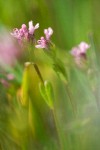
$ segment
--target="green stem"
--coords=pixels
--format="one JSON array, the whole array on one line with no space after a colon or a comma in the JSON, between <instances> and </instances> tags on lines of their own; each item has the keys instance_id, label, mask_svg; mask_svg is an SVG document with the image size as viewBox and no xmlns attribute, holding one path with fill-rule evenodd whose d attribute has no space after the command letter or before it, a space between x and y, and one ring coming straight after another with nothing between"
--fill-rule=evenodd
<instances>
[{"instance_id":1,"label":"green stem","mask_svg":"<svg viewBox=\"0 0 100 150\"><path fill-rule=\"evenodd\" d=\"M58 119L57 118L56 113L54 109L52 109L53 114L55 123L58 136L60 146L60 150L66 150L66 146L67 148L66 144L63 143L66 143L66 141L64 142L65 139L61 130Z\"/></svg>"},{"instance_id":2,"label":"green stem","mask_svg":"<svg viewBox=\"0 0 100 150\"><path fill-rule=\"evenodd\" d=\"M38 64L33 63L33 65L36 71L38 76L43 84L44 84L44 81L40 71L37 65Z\"/></svg>"},{"instance_id":3,"label":"green stem","mask_svg":"<svg viewBox=\"0 0 100 150\"><path fill-rule=\"evenodd\" d=\"M76 119L77 117L77 110L74 103L73 103L72 99L69 88L68 83L66 86L67 92L70 102L70 103L72 107L73 113L75 117Z\"/></svg>"}]
</instances>

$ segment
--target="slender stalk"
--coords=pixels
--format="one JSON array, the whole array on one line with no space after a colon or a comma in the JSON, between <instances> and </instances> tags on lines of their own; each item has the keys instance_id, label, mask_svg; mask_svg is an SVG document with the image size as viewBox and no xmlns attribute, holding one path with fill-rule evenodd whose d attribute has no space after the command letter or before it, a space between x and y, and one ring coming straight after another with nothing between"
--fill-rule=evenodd
<instances>
[{"instance_id":1,"label":"slender stalk","mask_svg":"<svg viewBox=\"0 0 100 150\"><path fill-rule=\"evenodd\" d=\"M76 119L77 117L77 110L75 106L75 105L72 100L72 96L71 96L68 84L66 86L67 92L70 102L70 103L72 107L73 113L75 117Z\"/></svg>"},{"instance_id":2,"label":"slender stalk","mask_svg":"<svg viewBox=\"0 0 100 150\"><path fill-rule=\"evenodd\" d=\"M66 146L67 147L64 143L67 143L63 141L65 140L65 139L62 132L60 127L59 122L56 115L55 109L52 109L52 111L54 118L56 129L57 130L58 138L60 146L60 150L66 150Z\"/></svg>"},{"instance_id":3,"label":"slender stalk","mask_svg":"<svg viewBox=\"0 0 100 150\"><path fill-rule=\"evenodd\" d=\"M98 88L94 91L94 95L96 100L96 105L99 112L100 112L100 98Z\"/></svg>"},{"instance_id":4,"label":"slender stalk","mask_svg":"<svg viewBox=\"0 0 100 150\"><path fill-rule=\"evenodd\" d=\"M94 91L93 91L96 101L96 103L98 111L100 111L100 103L99 90L99 80L98 80L100 75L99 70L99 68L97 60L96 49L93 37L94 36L90 33L88 36L90 41L91 46L91 50L92 54L90 60L91 58L91 64L93 65L91 65L94 72L94 76L96 79L96 88L95 86L96 90Z\"/></svg>"},{"instance_id":5,"label":"slender stalk","mask_svg":"<svg viewBox=\"0 0 100 150\"><path fill-rule=\"evenodd\" d=\"M40 71L38 67L34 62L33 65L37 73L37 74L39 77L42 83L44 83L44 81Z\"/></svg>"}]
</instances>

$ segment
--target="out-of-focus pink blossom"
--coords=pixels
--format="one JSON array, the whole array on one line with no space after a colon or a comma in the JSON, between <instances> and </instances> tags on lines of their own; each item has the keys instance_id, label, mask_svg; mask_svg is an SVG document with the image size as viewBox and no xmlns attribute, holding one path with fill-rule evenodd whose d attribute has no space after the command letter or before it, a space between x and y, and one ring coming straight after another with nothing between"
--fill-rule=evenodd
<instances>
[{"instance_id":1,"label":"out-of-focus pink blossom","mask_svg":"<svg viewBox=\"0 0 100 150\"><path fill-rule=\"evenodd\" d=\"M86 42L81 42L79 45L73 48L72 47L71 54L75 57L80 57L86 55L87 50L90 48L90 44L89 46Z\"/></svg>"},{"instance_id":2,"label":"out-of-focus pink blossom","mask_svg":"<svg viewBox=\"0 0 100 150\"><path fill-rule=\"evenodd\" d=\"M76 64L81 67L82 65L82 61L85 60L86 60L86 53L89 48L90 48L90 44L89 46L86 42L82 42L77 46L72 48L71 53L73 55L75 59Z\"/></svg>"},{"instance_id":3,"label":"out-of-focus pink blossom","mask_svg":"<svg viewBox=\"0 0 100 150\"><path fill-rule=\"evenodd\" d=\"M13 38L12 40L12 36L11 38L7 32L2 32L0 36L0 67L2 67L7 66L5 65L11 66L15 64L17 59L20 57L21 53L20 49L16 43L15 42Z\"/></svg>"},{"instance_id":4,"label":"out-of-focus pink blossom","mask_svg":"<svg viewBox=\"0 0 100 150\"><path fill-rule=\"evenodd\" d=\"M0 83L5 87L7 87L5 88L9 87L9 85L8 81L4 79L0 79Z\"/></svg>"},{"instance_id":5,"label":"out-of-focus pink blossom","mask_svg":"<svg viewBox=\"0 0 100 150\"><path fill-rule=\"evenodd\" d=\"M8 76L6 76L8 80L13 80L15 78L14 74L10 73L8 74L6 75Z\"/></svg>"},{"instance_id":6,"label":"out-of-focus pink blossom","mask_svg":"<svg viewBox=\"0 0 100 150\"><path fill-rule=\"evenodd\" d=\"M33 27L33 23L31 20L29 23L29 28L26 28L28 27L24 24L23 23L20 29L16 28L15 28L11 34L11 35L17 39L20 44L21 42L21 45L23 41L28 41L32 40L33 42L34 38L34 34L35 30L39 28L39 23L38 23L34 26Z\"/></svg>"},{"instance_id":7,"label":"out-of-focus pink blossom","mask_svg":"<svg viewBox=\"0 0 100 150\"><path fill-rule=\"evenodd\" d=\"M10 85L10 81L14 80L15 76L11 73L10 73L6 75L5 76L4 78L0 78L0 82L4 87L8 88Z\"/></svg>"},{"instance_id":8,"label":"out-of-focus pink blossom","mask_svg":"<svg viewBox=\"0 0 100 150\"><path fill-rule=\"evenodd\" d=\"M38 48L41 48L48 49L50 42L51 35L53 34L53 31L51 27L47 28L49 29L44 29L44 31L45 37L41 37L40 40L37 41L38 44L34 47Z\"/></svg>"}]
</instances>

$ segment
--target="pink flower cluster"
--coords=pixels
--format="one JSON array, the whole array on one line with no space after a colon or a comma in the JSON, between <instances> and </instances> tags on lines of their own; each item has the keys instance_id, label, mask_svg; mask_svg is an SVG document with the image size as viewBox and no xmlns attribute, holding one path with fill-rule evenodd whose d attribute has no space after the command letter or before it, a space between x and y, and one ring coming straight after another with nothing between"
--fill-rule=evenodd
<instances>
[{"instance_id":1,"label":"pink flower cluster","mask_svg":"<svg viewBox=\"0 0 100 150\"><path fill-rule=\"evenodd\" d=\"M71 54L75 57L80 57L85 56L87 51L90 47L91 46L84 42L81 42L79 45L73 48L72 47Z\"/></svg>"},{"instance_id":2,"label":"pink flower cluster","mask_svg":"<svg viewBox=\"0 0 100 150\"><path fill-rule=\"evenodd\" d=\"M29 23L29 28L27 28L27 27L24 23L21 27L21 29L14 29L13 33L11 33L13 37L17 38L17 39L21 44L23 41L24 40L29 42L30 40L33 41L34 41L34 34L35 30L39 28L39 23L38 23L34 26L33 27L33 23L31 20ZM86 42L82 42L77 46L72 48L71 53L71 55L73 55L75 60L78 65L84 60L86 60L86 53L89 48L90 48L90 44L89 46ZM37 44L35 43L33 43L37 45L34 46L37 48L45 49L49 49L51 43L51 39L50 39L53 33L53 30L50 26L48 29L44 29L44 34L45 36L40 37L40 38L37 42Z\"/></svg>"},{"instance_id":3,"label":"pink flower cluster","mask_svg":"<svg viewBox=\"0 0 100 150\"><path fill-rule=\"evenodd\" d=\"M53 31L51 27L47 28L49 29L44 29L44 31L45 37L41 37L40 40L37 41L38 44L34 47L38 48L43 48L48 49L48 47L50 43L50 38L53 33Z\"/></svg>"},{"instance_id":4,"label":"pink flower cluster","mask_svg":"<svg viewBox=\"0 0 100 150\"><path fill-rule=\"evenodd\" d=\"M77 46L72 48L71 53L74 57L75 59L75 63L76 61L77 65L80 65L81 64L81 60L85 60L86 58L86 53L89 48L90 48L90 44L89 46L86 42L82 42Z\"/></svg>"},{"instance_id":5,"label":"pink flower cluster","mask_svg":"<svg viewBox=\"0 0 100 150\"><path fill-rule=\"evenodd\" d=\"M28 27L24 24L23 23L20 29L16 28L13 30L13 33L11 33L12 36L16 38L17 38L17 40L21 43L23 41L27 41L34 40L34 34L35 30L39 28L39 23L38 23L34 26L33 27L33 23L31 20L29 23L29 28L26 28Z\"/></svg>"},{"instance_id":6,"label":"pink flower cluster","mask_svg":"<svg viewBox=\"0 0 100 150\"><path fill-rule=\"evenodd\" d=\"M29 40L34 41L34 34L35 30L39 28L39 23L38 23L34 26L33 27L33 23L31 20L29 23L29 28L26 28L28 27L24 24L22 24L21 29L19 29L15 28L13 31L13 33L11 33L12 36L16 38L19 42L20 43L22 44L23 41L31 41ZM37 41L37 45L34 46L37 48L39 48L48 49L50 44L51 43L50 38L53 33L53 31L51 27L47 28L49 29L44 29L44 31L45 37L41 37L40 40Z\"/></svg>"}]
</instances>

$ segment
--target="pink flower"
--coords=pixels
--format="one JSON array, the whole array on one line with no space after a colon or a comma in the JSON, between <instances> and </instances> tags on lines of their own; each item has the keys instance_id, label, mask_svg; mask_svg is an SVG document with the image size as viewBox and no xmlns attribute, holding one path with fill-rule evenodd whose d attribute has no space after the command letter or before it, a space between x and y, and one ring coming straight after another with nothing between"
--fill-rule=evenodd
<instances>
[{"instance_id":1,"label":"pink flower","mask_svg":"<svg viewBox=\"0 0 100 150\"><path fill-rule=\"evenodd\" d=\"M86 53L89 48L90 48L90 44L89 46L86 42L82 42L77 46L72 48L71 53L74 57L76 64L80 67L82 67L83 64L82 63L85 59L86 61Z\"/></svg>"},{"instance_id":2,"label":"pink flower","mask_svg":"<svg viewBox=\"0 0 100 150\"><path fill-rule=\"evenodd\" d=\"M18 44L15 43L14 39L11 38L13 37L10 37L8 33L4 31L4 33L3 31L0 35L0 67L4 67L3 68L6 66L14 66L15 65L17 60L21 55L21 51L18 45Z\"/></svg>"},{"instance_id":3,"label":"pink flower","mask_svg":"<svg viewBox=\"0 0 100 150\"><path fill-rule=\"evenodd\" d=\"M0 79L0 82L3 86L7 88L8 86L9 88L9 84L8 81L7 81L4 79Z\"/></svg>"},{"instance_id":4,"label":"pink flower","mask_svg":"<svg viewBox=\"0 0 100 150\"><path fill-rule=\"evenodd\" d=\"M29 23L29 28L26 28L28 27L24 24L23 23L20 29L15 28L13 31L13 33L11 33L12 36L16 38L19 42L20 43L22 43L22 41L28 41L32 40L33 42L34 38L34 34L35 30L39 28L39 23L38 23L34 26L33 27L33 23L31 20Z\"/></svg>"},{"instance_id":5,"label":"pink flower","mask_svg":"<svg viewBox=\"0 0 100 150\"><path fill-rule=\"evenodd\" d=\"M0 82L4 87L8 88L10 85L10 81L14 80L15 76L14 75L10 73L10 74L5 75L5 78L0 78Z\"/></svg>"},{"instance_id":6,"label":"pink flower","mask_svg":"<svg viewBox=\"0 0 100 150\"><path fill-rule=\"evenodd\" d=\"M36 45L36 48L47 48L48 42L47 44L47 40L43 37L41 37L39 41L38 39L38 45Z\"/></svg>"},{"instance_id":7,"label":"pink flower","mask_svg":"<svg viewBox=\"0 0 100 150\"><path fill-rule=\"evenodd\" d=\"M38 23L34 26L33 27L33 22L31 20L29 23L29 34L33 35L35 30L39 28L39 23Z\"/></svg>"},{"instance_id":8,"label":"pink flower","mask_svg":"<svg viewBox=\"0 0 100 150\"><path fill-rule=\"evenodd\" d=\"M48 29L44 29L44 33L46 38L46 40L50 40L50 38L53 33L53 32L52 28L49 27Z\"/></svg>"},{"instance_id":9,"label":"pink flower","mask_svg":"<svg viewBox=\"0 0 100 150\"><path fill-rule=\"evenodd\" d=\"M41 37L40 40L37 41L38 44L34 47L39 48L48 49L49 46L51 41L50 40L51 36L53 33L53 31L51 27L47 28L49 29L44 29L44 31L45 37Z\"/></svg>"},{"instance_id":10,"label":"pink flower","mask_svg":"<svg viewBox=\"0 0 100 150\"><path fill-rule=\"evenodd\" d=\"M79 45L73 48L72 47L71 54L75 57L81 57L85 55L86 55L87 50L90 48L90 45L86 44L88 43L83 42L82 41Z\"/></svg>"},{"instance_id":11,"label":"pink flower","mask_svg":"<svg viewBox=\"0 0 100 150\"><path fill-rule=\"evenodd\" d=\"M13 80L15 78L14 74L10 73L8 74L6 75L8 76L6 76L8 80Z\"/></svg>"}]
</instances>

